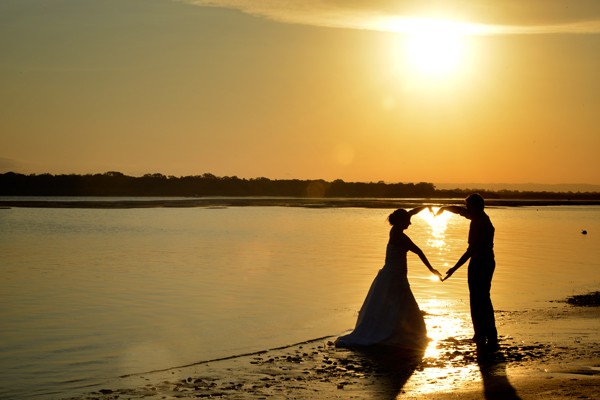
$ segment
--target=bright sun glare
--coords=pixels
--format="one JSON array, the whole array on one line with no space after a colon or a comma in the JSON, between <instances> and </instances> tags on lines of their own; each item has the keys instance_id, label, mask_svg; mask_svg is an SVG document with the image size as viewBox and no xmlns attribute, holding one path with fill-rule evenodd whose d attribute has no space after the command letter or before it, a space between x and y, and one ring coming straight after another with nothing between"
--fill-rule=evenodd
<instances>
[{"instance_id":1,"label":"bright sun glare","mask_svg":"<svg viewBox=\"0 0 600 400\"><path fill-rule=\"evenodd\" d=\"M442 248L445 244L445 233L448 223L449 219L451 218L452 214L448 212L445 212L437 216L434 215L438 211L439 207L432 207L432 211L426 210L428 209L422 211L417 215L421 218L430 226L431 230L431 234L432 238L428 244L436 248Z\"/></svg>"},{"instance_id":2,"label":"bright sun glare","mask_svg":"<svg viewBox=\"0 0 600 400\"><path fill-rule=\"evenodd\" d=\"M458 69L463 58L464 44L464 33L461 25L453 22L440 20L428 20L416 19L405 22L403 31L406 35L405 47L407 60L412 68L419 73L427 75L439 76L448 74Z\"/></svg>"}]
</instances>

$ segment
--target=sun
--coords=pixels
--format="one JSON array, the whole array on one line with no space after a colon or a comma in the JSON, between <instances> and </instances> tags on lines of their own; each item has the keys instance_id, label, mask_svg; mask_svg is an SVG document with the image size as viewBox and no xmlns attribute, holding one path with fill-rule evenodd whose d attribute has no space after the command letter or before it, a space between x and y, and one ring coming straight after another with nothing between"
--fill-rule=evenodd
<instances>
[{"instance_id":1,"label":"sun","mask_svg":"<svg viewBox=\"0 0 600 400\"><path fill-rule=\"evenodd\" d=\"M438 20L413 20L405 25L405 54L407 62L414 71L421 74L435 76L443 76L448 75L459 69L463 57L465 40L462 25L448 21Z\"/></svg>"}]
</instances>

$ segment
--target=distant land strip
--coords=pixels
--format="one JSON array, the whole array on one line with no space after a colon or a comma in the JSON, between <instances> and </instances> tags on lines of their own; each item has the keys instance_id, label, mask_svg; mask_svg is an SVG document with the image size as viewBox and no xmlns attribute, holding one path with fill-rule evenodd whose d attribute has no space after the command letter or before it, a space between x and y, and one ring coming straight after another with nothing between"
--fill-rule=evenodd
<instances>
[{"instance_id":1,"label":"distant land strip","mask_svg":"<svg viewBox=\"0 0 600 400\"><path fill-rule=\"evenodd\" d=\"M269 197L265 198L249 197L238 197L234 198L196 198L171 200L167 199L129 199L125 200L111 199L60 200L49 198L45 200L18 199L12 200L0 199L0 208L64 208L115 209L148 208L189 208L193 207L212 208L243 207L256 206L322 208L380 208L384 209L409 208L425 205L438 206L452 204L462 204L462 198L450 199L392 199L338 198L283 198ZM519 207L566 206L600 205L600 200L537 200L515 199L491 199L486 201L486 207Z\"/></svg>"},{"instance_id":2,"label":"distant land strip","mask_svg":"<svg viewBox=\"0 0 600 400\"><path fill-rule=\"evenodd\" d=\"M177 177L151 173L140 177L132 177L114 171L101 174L80 175L22 174L11 172L0 174L0 207L127 208L154 207L210 207L265 206L332 207L355 207L388 208L426 204L458 204L470 193L479 192L491 206L600 205L600 192L539 192L510 190L438 189L431 183L346 182L340 179L334 181L289 179L275 180L264 178L245 179L236 177L218 177L208 173L196 176Z\"/></svg>"}]
</instances>

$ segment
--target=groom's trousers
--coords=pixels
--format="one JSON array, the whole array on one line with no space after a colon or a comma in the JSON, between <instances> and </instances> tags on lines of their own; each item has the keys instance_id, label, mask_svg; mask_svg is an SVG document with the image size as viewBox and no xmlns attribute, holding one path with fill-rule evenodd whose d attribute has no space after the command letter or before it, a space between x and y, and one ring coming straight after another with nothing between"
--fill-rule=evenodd
<instances>
[{"instance_id":1,"label":"groom's trousers","mask_svg":"<svg viewBox=\"0 0 600 400\"><path fill-rule=\"evenodd\" d=\"M470 295L470 308L472 321L475 335L474 340L479 344L494 344L498 341L493 307L490 295L492 277L495 269L495 260L493 252L488 252L471 258L468 269L468 283Z\"/></svg>"}]
</instances>

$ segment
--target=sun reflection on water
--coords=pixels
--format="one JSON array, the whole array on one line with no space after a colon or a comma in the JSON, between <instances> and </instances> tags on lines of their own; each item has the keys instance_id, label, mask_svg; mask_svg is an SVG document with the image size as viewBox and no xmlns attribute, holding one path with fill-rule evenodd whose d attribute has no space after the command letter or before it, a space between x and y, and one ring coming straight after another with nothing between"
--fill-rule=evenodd
<instances>
[{"instance_id":1,"label":"sun reflection on water","mask_svg":"<svg viewBox=\"0 0 600 400\"><path fill-rule=\"evenodd\" d=\"M447 228L448 222L452 215L447 212L437 216L435 214L439 208L432 207L432 211L424 210L417 215L429 225L431 229L431 234L427 242L428 245L437 249L442 249L446 246L445 237L445 232Z\"/></svg>"},{"instance_id":2,"label":"sun reflection on water","mask_svg":"<svg viewBox=\"0 0 600 400\"><path fill-rule=\"evenodd\" d=\"M478 364L467 359L468 354L463 347L472 333L468 313L456 311L452 302L435 299L431 299L422 302L422 309L426 311L425 319L430 340L423 356L422 364L423 368L414 373L407 383L405 390L415 394L423 394L440 393L460 389L477 382L479 371Z\"/></svg>"},{"instance_id":3,"label":"sun reflection on water","mask_svg":"<svg viewBox=\"0 0 600 400\"><path fill-rule=\"evenodd\" d=\"M459 314L451 311L451 304L447 302L436 299L431 299L423 303L423 309L427 311L426 319L428 335L431 340L427 348L424 356L435 358L439 357L441 350L440 341L451 338L468 336L468 321L466 321L464 315Z\"/></svg>"}]
</instances>

